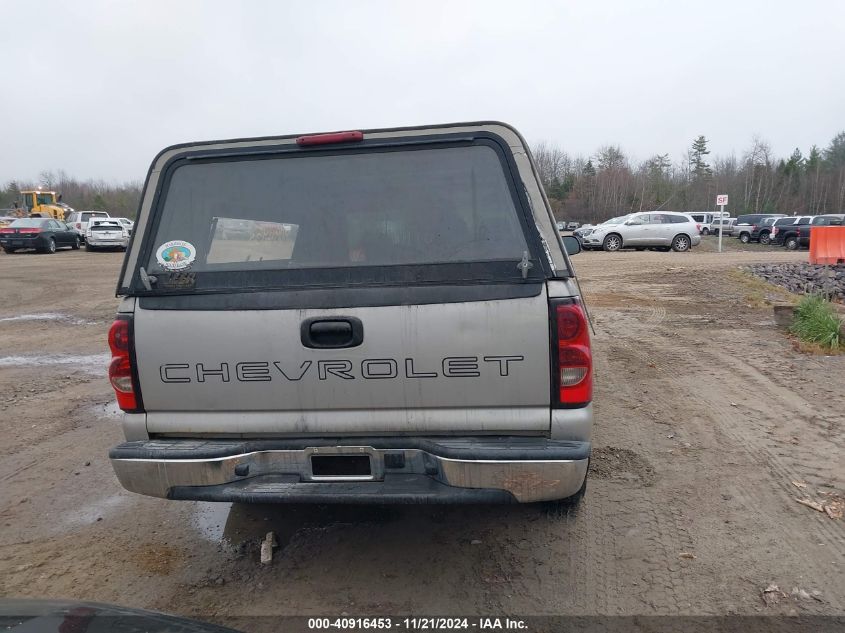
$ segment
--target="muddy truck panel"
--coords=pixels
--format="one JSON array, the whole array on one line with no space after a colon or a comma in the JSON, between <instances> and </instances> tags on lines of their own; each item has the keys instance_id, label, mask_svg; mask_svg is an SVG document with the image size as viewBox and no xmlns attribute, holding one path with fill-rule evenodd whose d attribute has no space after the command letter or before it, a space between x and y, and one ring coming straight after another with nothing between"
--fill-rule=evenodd
<instances>
[{"instance_id":1,"label":"muddy truck panel","mask_svg":"<svg viewBox=\"0 0 845 633\"><path fill-rule=\"evenodd\" d=\"M590 451L592 368L587 317L570 264L524 142L512 128L495 122L189 144L164 150L153 163L117 292L125 298L109 335L113 358L109 374L125 418L126 441L109 454L119 479L128 490L167 498L231 501L398 502L523 502L565 498L582 493Z\"/></svg>"}]
</instances>

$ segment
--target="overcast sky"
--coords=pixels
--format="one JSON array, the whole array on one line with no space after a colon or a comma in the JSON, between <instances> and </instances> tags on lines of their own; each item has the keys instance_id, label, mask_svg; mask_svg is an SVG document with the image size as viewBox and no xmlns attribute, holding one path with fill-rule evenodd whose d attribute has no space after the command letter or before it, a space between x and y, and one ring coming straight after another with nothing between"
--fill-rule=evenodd
<instances>
[{"instance_id":1,"label":"overcast sky","mask_svg":"<svg viewBox=\"0 0 845 633\"><path fill-rule=\"evenodd\" d=\"M638 160L666 151L677 161L695 136L706 134L714 154L742 153L757 133L780 155L826 143L845 126L845 3L840 0L575 1L330 1L326 0L197 2L144 0L135 2L0 0L4 29L0 50L4 94L0 100L0 181L35 178L43 170L63 169L80 179L143 180L152 157L164 146L184 141L487 119L503 120L516 126L530 141L549 140L573 154L591 155L602 144L616 143Z\"/></svg>"}]
</instances>

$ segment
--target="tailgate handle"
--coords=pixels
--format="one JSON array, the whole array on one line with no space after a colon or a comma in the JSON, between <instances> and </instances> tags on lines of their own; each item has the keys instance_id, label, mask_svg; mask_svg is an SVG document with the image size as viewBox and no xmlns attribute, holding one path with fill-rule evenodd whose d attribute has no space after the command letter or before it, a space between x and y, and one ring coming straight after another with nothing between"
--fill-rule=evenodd
<instances>
[{"instance_id":1,"label":"tailgate handle","mask_svg":"<svg viewBox=\"0 0 845 633\"><path fill-rule=\"evenodd\" d=\"M353 317L319 317L307 319L301 323L301 342L305 347L319 349L348 348L360 345L363 340L363 325L360 319Z\"/></svg>"}]
</instances>

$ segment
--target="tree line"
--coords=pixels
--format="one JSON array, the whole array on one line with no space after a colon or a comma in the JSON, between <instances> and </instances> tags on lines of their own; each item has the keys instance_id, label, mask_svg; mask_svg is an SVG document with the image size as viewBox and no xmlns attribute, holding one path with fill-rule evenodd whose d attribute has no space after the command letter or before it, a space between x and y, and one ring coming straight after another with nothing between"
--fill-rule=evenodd
<instances>
[{"instance_id":1,"label":"tree line","mask_svg":"<svg viewBox=\"0 0 845 633\"><path fill-rule=\"evenodd\" d=\"M650 210L705 211L714 209L716 194L729 194L730 203L727 209L734 216L745 213L767 213L804 214L845 213L845 132L840 132L823 150L814 144L806 156L797 147L788 158L776 158L767 142L755 137L742 156L710 157L709 141L702 135L693 140L689 148L678 162L671 160L668 154L656 154L637 164L616 145L602 146L592 157L572 156L558 146L545 142L537 143L532 149L539 173L557 218L562 220L597 223L619 214Z\"/></svg>"},{"instance_id":2,"label":"tree line","mask_svg":"<svg viewBox=\"0 0 845 633\"><path fill-rule=\"evenodd\" d=\"M532 149L539 173L557 218L563 220L595 223L623 213L652 210L703 211L714 209L715 195L725 193L730 196L729 210L733 216L745 213L815 214L845 212L845 132L839 132L823 150L814 144L806 156L797 147L788 158L777 158L764 140L755 138L739 159L734 155L710 158L709 142L704 135L696 137L680 160L672 161L668 153L656 154L638 164L617 145L602 146L592 157L572 156L558 146L545 142L537 143ZM0 189L0 209L11 208L22 190L39 188L63 193L63 202L78 210L103 210L117 216L134 218L140 200L141 182L119 184L92 180L80 181L59 170L42 172L37 182L10 181Z\"/></svg>"},{"instance_id":3,"label":"tree line","mask_svg":"<svg viewBox=\"0 0 845 633\"><path fill-rule=\"evenodd\" d=\"M83 181L70 177L63 170L55 172L49 171L42 172L37 182L19 181L10 181L0 188L0 209L11 209L19 198L20 191L37 189L55 191L62 194L62 201L77 210L91 210L106 211L116 217L125 217L134 219L139 204L142 186L139 182L117 183L91 180Z\"/></svg>"}]
</instances>

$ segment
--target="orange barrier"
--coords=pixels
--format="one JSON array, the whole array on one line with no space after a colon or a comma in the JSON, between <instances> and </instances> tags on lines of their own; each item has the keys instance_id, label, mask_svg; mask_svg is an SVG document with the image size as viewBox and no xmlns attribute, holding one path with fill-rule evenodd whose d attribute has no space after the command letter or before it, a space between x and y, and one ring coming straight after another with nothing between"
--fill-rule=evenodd
<instances>
[{"instance_id":1,"label":"orange barrier","mask_svg":"<svg viewBox=\"0 0 845 633\"><path fill-rule=\"evenodd\" d=\"M845 226L820 226L818 227L811 227L810 234L810 247L809 260L811 264L817 264L834 265L840 263L845 263Z\"/></svg>"}]
</instances>

